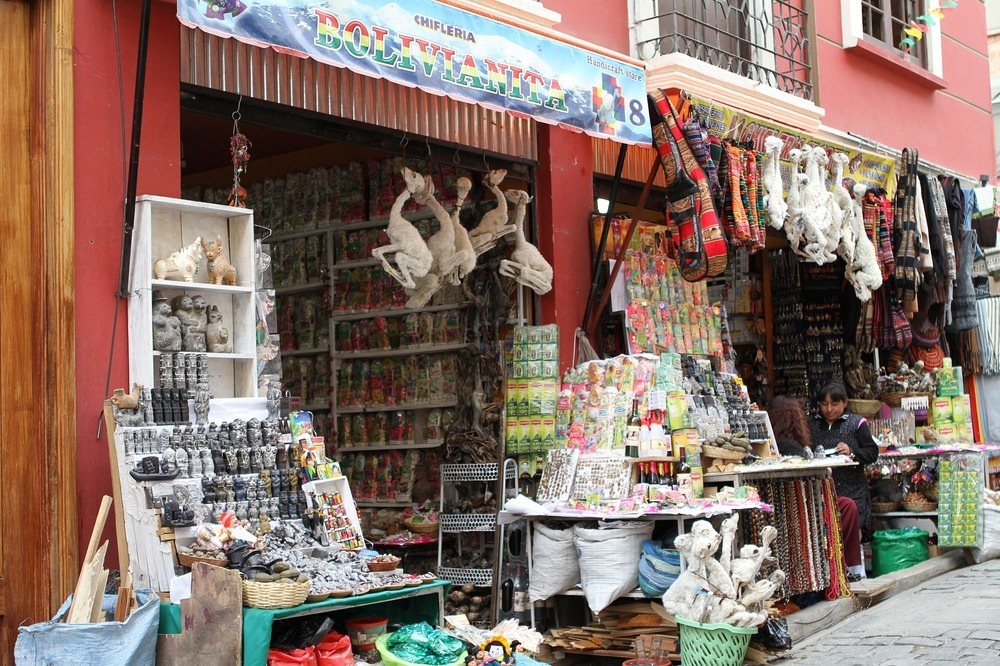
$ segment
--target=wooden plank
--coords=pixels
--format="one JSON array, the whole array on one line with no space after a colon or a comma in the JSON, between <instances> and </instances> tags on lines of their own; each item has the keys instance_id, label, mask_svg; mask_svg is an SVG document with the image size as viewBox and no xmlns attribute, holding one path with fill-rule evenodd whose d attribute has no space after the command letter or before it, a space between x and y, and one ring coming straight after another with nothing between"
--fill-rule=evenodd
<instances>
[{"instance_id":1,"label":"wooden plank","mask_svg":"<svg viewBox=\"0 0 1000 666\"><path fill-rule=\"evenodd\" d=\"M91 622L92 611L96 595L103 595L103 586L99 587L102 574L106 585L106 571L103 566L103 562L108 542L105 542L84 566L75 589L72 603L65 619L66 623L73 624Z\"/></svg>"},{"instance_id":2,"label":"wooden plank","mask_svg":"<svg viewBox=\"0 0 1000 666\"><path fill-rule=\"evenodd\" d=\"M73 618L89 617L88 597L83 594L81 587L84 583L86 573L89 577L95 575L95 560L98 555L100 559L98 563L97 571L103 568L104 559L107 543L98 551L97 544L103 531L113 500L108 496L104 496L92 532L90 541L83 562L68 617ZM93 585L93 580L86 580L86 585ZM69 622L86 620L68 619Z\"/></svg>"},{"instance_id":3,"label":"wooden plank","mask_svg":"<svg viewBox=\"0 0 1000 666\"><path fill-rule=\"evenodd\" d=\"M200 666L204 664L214 664L218 666L237 666L242 663L242 583L238 572L196 562L192 570L192 597L180 602L182 633L175 635L159 635L157 649L157 666Z\"/></svg>"},{"instance_id":4,"label":"wooden plank","mask_svg":"<svg viewBox=\"0 0 1000 666\"><path fill-rule=\"evenodd\" d=\"M116 540L118 555L118 566L120 578L123 582L129 570L129 555L122 497L122 483L119 471L119 461L117 449L115 442L116 425L113 415L113 406L109 400L105 400L103 407L104 420L108 444L114 505Z\"/></svg>"},{"instance_id":5,"label":"wooden plank","mask_svg":"<svg viewBox=\"0 0 1000 666\"><path fill-rule=\"evenodd\" d=\"M110 571L103 568L96 580L97 584L92 599L92 604L90 618L90 623L96 623L105 621L105 617L102 612L104 592L106 589Z\"/></svg>"},{"instance_id":6,"label":"wooden plank","mask_svg":"<svg viewBox=\"0 0 1000 666\"><path fill-rule=\"evenodd\" d=\"M879 595L896 586L898 581L871 579L866 579L861 581L855 582L850 584L850 588L852 593L861 598L871 598Z\"/></svg>"}]
</instances>

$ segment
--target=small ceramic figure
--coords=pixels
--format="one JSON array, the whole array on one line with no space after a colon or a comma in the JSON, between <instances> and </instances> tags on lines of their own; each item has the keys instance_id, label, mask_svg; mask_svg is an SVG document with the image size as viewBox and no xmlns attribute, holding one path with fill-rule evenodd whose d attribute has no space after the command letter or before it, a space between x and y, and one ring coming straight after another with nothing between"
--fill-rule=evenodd
<instances>
[{"instance_id":1,"label":"small ceramic figure","mask_svg":"<svg viewBox=\"0 0 1000 666\"><path fill-rule=\"evenodd\" d=\"M164 301L154 305L154 312L152 320L153 336L153 350L158 351L180 351L182 347L182 340L181 325L179 319L172 314L172 310L168 302Z\"/></svg>"},{"instance_id":2,"label":"small ceramic figure","mask_svg":"<svg viewBox=\"0 0 1000 666\"><path fill-rule=\"evenodd\" d=\"M217 306L213 305L209 309L207 315L206 339L208 351L214 353L232 353L232 346L229 342L229 331L222 323L222 315Z\"/></svg>"},{"instance_id":3,"label":"small ceramic figure","mask_svg":"<svg viewBox=\"0 0 1000 666\"><path fill-rule=\"evenodd\" d=\"M207 243L201 240L201 245L204 250L208 263L209 278L211 283L217 285L225 284L231 286L236 285L237 275L237 268L229 263L224 254L221 235L217 235L216 241Z\"/></svg>"},{"instance_id":4,"label":"small ceramic figure","mask_svg":"<svg viewBox=\"0 0 1000 666\"><path fill-rule=\"evenodd\" d=\"M166 259L157 260L153 266L154 277L159 280L165 279L180 280L192 283L194 274L198 272L200 262L203 258L202 238L198 236L194 242L180 249L172 254Z\"/></svg>"}]
</instances>

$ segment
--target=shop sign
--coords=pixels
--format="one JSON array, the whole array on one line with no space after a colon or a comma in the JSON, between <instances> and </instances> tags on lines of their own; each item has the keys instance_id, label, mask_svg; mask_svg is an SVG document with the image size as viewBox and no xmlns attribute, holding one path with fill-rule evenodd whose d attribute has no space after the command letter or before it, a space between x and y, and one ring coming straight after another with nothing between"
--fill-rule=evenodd
<instances>
[{"instance_id":1,"label":"shop sign","mask_svg":"<svg viewBox=\"0 0 1000 666\"><path fill-rule=\"evenodd\" d=\"M785 142L781 155L781 173L787 190L789 182L790 162L788 155L792 149L802 149L806 146L822 146L831 155L836 152L845 152L850 159L845 168L844 178L849 179L868 188L883 188L892 193L895 180L896 158L874 154L817 139L763 119L728 108L715 106L712 102L695 97L690 97L692 108L704 119L708 130L713 135L738 141L749 141L755 151L765 151L764 141L771 136L777 136ZM832 159L828 166L828 179L832 178L834 166Z\"/></svg>"},{"instance_id":2,"label":"shop sign","mask_svg":"<svg viewBox=\"0 0 1000 666\"><path fill-rule=\"evenodd\" d=\"M234 0L178 0L178 19L186 25L257 46L269 46L282 53L304 57L410 87L553 124L625 143L651 145L651 130L647 111L645 73L641 67L431 0Z\"/></svg>"}]
</instances>

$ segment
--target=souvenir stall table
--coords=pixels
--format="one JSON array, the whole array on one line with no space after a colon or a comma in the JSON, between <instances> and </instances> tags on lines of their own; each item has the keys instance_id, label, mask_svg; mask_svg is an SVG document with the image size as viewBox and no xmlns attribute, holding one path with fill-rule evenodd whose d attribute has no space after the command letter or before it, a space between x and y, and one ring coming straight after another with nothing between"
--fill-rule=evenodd
<instances>
[{"instance_id":1,"label":"souvenir stall table","mask_svg":"<svg viewBox=\"0 0 1000 666\"><path fill-rule=\"evenodd\" d=\"M448 581L437 580L416 587L370 593L363 595L304 604L290 608L271 610L252 608L243 608L243 666L266 666L274 622L332 612L342 612L346 617L369 616L373 615L387 618L390 624L395 623L406 624L425 621L433 625L439 622L444 613L444 597L450 585ZM181 634L181 606L174 604L161 604L159 634ZM359 612L351 612L355 609L364 609Z\"/></svg>"},{"instance_id":2,"label":"souvenir stall table","mask_svg":"<svg viewBox=\"0 0 1000 666\"><path fill-rule=\"evenodd\" d=\"M705 475L705 485L731 484L736 488L750 484L757 490L761 500L771 505L771 512L752 511L744 526L743 537L748 542L756 542L764 525L772 525L779 530L773 547L779 566L787 575L783 595L790 596L807 592L823 592L829 597L849 596L850 592L840 554L842 550L839 533L839 516L836 509L836 492L832 477L832 469L857 465L840 455L820 459L782 458L764 459L750 465L739 465L726 473L710 473Z\"/></svg>"}]
</instances>

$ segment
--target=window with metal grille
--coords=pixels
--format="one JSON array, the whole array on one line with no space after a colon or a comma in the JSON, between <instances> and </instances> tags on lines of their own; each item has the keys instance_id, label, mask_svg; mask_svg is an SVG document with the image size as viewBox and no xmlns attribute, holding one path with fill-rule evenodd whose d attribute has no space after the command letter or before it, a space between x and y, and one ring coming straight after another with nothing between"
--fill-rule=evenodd
<instances>
[{"instance_id":1,"label":"window with metal grille","mask_svg":"<svg viewBox=\"0 0 1000 666\"><path fill-rule=\"evenodd\" d=\"M899 46L904 37L903 28L918 16L924 13L924 0L860 0L862 9L862 24L864 35L899 53L916 64L926 67L927 61L925 39L920 39L907 53L900 50Z\"/></svg>"}]
</instances>

